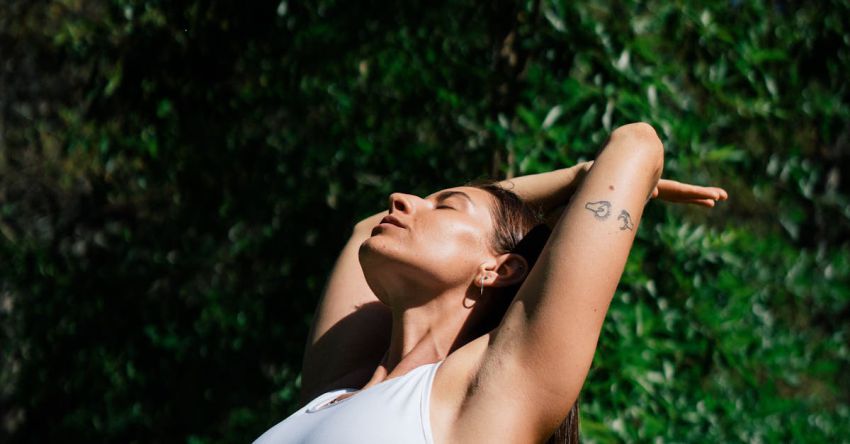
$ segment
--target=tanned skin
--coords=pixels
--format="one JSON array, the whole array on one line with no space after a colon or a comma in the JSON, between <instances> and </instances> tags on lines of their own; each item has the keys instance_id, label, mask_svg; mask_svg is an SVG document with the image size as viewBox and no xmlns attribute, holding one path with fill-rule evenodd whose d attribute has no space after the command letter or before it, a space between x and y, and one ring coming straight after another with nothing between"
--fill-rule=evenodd
<instances>
[{"instance_id":1,"label":"tanned skin","mask_svg":"<svg viewBox=\"0 0 850 444\"><path fill-rule=\"evenodd\" d=\"M336 263L322 297L305 352L302 386L303 403L328 390L345 387L364 388L406 373L417 366L442 360L431 393L431 428L436 443L489 442L542 442L557 427L579 394L592 360L602 324L627 258L648 197L709 207L728 196L722 189L658 180L663 170L663 146L651 126L639 122L616 129L595 161L547 173L514 178L503 185L553 215L553 233L532 271L522 267L525 262L510 254L497 255L480 246L492 234L492 224L481 217L489 202L486 192L465 186L424 198L396 193L388 201L390 209L359 222ZM525 280L499 327L480 337L466 337L465 322L475 315L465 302L485 288L508 285ZM421 246L439 243L458 244L457 263L440 258ZM401 227L379 222L389 213L405 224Z\"/></svg>"}]
</instances>

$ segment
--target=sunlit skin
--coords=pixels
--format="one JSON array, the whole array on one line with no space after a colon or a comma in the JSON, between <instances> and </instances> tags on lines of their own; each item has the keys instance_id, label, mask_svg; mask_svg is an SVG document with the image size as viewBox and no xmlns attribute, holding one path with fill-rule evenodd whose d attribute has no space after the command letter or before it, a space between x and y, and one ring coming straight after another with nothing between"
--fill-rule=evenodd
<instances>
[{"instance_id":1,"label":"sunlit skin","mask_svg":"<svg viewBox=\"0 0 850 444\"><path fill-rule=\"evenodd\" d=\"M648 197L709 207L728 197L724 190L659 179L663 168L663 146L652 128L645 124L629 124L615 131L596 161L546 173L519 177L507 183L521 198L545 208L555 229L533 270L517 255L496 253L490 248L495 226L490 212L495 202L488 192L472 187L454 187L422 198L396 192L389 197L388 210L359 222L336 264L318 308L305 356L303 400L338 387L365 388L407 373L418 366L443 361L435 376L431 393L430 421L435 443L466 442L541 442L558 425L577 397L592 361L603 320L618 283ZM489 288L524 281L499 327L481 337L470 336L477 314L487 307ZM387 317L379 310L362 310L358 321L351 321L353 315L368 305L386 307ZM346 318L350 329L335 332ZM611 210L602 214L601 206Z\"/></svg>"},{"instance_id":2,"label":"sunlit skin","mask_svg":"<svg viewBox=\"0 0 850 444\"><path fill-rule=\"evenodd\" d=\"M422 198L411 194L393 193L390 197L390 215L398 219L405 228L384 222L375 226L371 237L362 244L359 257L368 283L380 300L390 305L405 307L415 306L450 291L462 295L471 284L470 278L480 272L484 262L492 268L498 260L490 247L490 235L494 230L490 210L493 200L486 191L470 187L456 187Z\"/></svg>"},{"instance_id":3,"label":"sunlit skin","mask_svg":"<svg viewBox=\"0 0 850 444\"><path fill-rule=\"evenodd\" d=\"M486 303L480 296L480 280L491 286L509 285L525 277L526 263L521 257L511 254L496 254L491 245L494 228L491 212L494 200L488 192L472 187L448 188L424 198L409 194L395 193L390 196L388 214L398 220L404 227L385 222L377 224L359 250L359 257L367 283L379 300L390 306L393 316L393 327L389 350L381 366L367 386L420 365L444 359L457 345L461 345L466 332L474 323L467 323L478 304ZM405 366L399 365L404 356ZM401 367L391 373L386 372Z\"/></svg>"}]
</instances>

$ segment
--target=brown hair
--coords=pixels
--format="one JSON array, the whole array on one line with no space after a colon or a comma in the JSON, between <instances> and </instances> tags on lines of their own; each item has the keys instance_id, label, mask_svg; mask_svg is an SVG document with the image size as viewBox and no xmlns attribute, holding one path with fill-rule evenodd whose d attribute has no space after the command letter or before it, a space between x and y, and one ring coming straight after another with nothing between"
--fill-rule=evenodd
<instances>
[{"instance_id":1,"label":"brown hair","mask_svg":"<svg viewBox=\"0 0 850 444\"><path fill-rule=\"evenodd\" d=\"M492 212L495 230L491 247L498 253L513 253L521 256L527 261L529 272L545 246L551 231L543 222L541 215L513 192L492 181L478 181L467 185L489 192L492 195L496 204ZM515 285L502 288L494 297L494 302L483 322L483 327L485 332L498 326L520 287L520 283ZM564 420L545 444L574 444L579 442L579 404L577 399Z\"/></svg>"}]
</instances>

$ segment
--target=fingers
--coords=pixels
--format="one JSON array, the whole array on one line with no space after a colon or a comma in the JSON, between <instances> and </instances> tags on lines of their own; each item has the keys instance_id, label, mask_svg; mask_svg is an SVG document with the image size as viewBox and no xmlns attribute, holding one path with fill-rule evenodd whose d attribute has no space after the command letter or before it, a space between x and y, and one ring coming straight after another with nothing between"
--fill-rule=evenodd
<instances>
[{"instance_id":1,"label":"fingers","mask_svg":"<svg viewBox=\"0 0 850 444\"><path fill-rule=\"evenodd\" d=\"M659 192L657 197L663 200L675 202L685 202L697 199L710 199L716 201L724 200L728 199L728 194L724 189L717 187L706 187L683 183L676 181L663 179L659 181L658 188Z\"/></svg>"},{"instance_id":2,"label":"fingers","mask_svg":"<svg viewBox=\"0 0 850 444\"><path fill-rule=\"evenodd\" d=\"M716 204L716 201L713 199L693 199L691 200L681 201L677 203L682 203L695 205L709 208L713 208Z\"/></svg>"},{"instance_id":3,"label":"fingers","mask_svg":"<svg viewBox=\"0 0 850 444\"><path fill-rule=\"evenodd\" d=\"M697 198L709 198L716 199L720 197L718 192L706 187L702 187L670 180L659 181L659 188L661 199L668 199L683 200Z\"/></svg>"},{"instance_id":4,"label":"fingers","mask_svg":"<svg viewBox=\"0 0 850 444\"><path fill-rule=\"evenodd\" d=\"M701 187L697 186L696 188L699 188L699 193L701 193L702 198L707 198L711 199L715 201L724 201L728 199L728 193L724 189L717 187Z\"/></svg>"}]
</instances>

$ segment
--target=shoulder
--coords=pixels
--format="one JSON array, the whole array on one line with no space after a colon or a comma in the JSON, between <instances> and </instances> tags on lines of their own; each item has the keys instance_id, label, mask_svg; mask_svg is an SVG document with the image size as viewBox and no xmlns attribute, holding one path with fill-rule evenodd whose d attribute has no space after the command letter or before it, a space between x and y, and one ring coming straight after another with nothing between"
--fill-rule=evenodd
<instances>
[{"instance_id":1,"label":"shoulder","mask_svg":"<svg viewBox=\"0 0 850 444\"><path fill-rule=\"evenodd\" d=\"M527 367L518 368L515 357L492 353L497 336L494 330L468 343L448 356L442 365L438 368L432 385L430 411L431 429L434 442L469 442L473 439L482 442L532 442L549 425L540 423L535 407L541 405L550 405L545 401L552 398L552 392L542 397L540 384L534 379L533 374L522 370Z\"/></svg>"}]
</instances>

